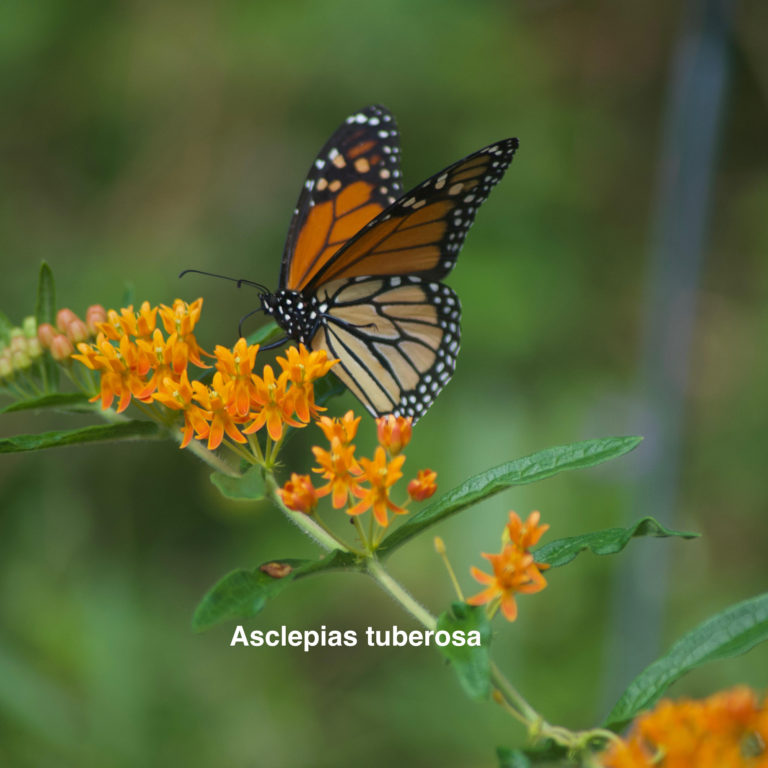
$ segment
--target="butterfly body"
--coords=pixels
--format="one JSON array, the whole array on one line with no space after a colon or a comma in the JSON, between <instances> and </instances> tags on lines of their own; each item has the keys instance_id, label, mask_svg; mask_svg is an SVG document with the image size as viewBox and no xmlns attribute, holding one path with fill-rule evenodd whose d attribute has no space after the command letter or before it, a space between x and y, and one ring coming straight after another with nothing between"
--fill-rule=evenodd
<instances>
[{"instance_id":1,"label":"butterfly body","mask_svg":"<svg viewBox=\"0 0 768 768\"><path fill-rule=\"evenodd\" d=\"M294 213L282 261L278 291L260 294L262 307L291 338L340 360L334 371L374 416L393 413L419 419L454 373L460 339L460 304L455 292L439 281L450 272L477 210L507 168L517 146L517 139L507 139L482 149L444 169L404 195L400 183L398 131L393 116L382 107L372 105L346 119L323 148L311 168Z\"/></svg>"}]
</instances>

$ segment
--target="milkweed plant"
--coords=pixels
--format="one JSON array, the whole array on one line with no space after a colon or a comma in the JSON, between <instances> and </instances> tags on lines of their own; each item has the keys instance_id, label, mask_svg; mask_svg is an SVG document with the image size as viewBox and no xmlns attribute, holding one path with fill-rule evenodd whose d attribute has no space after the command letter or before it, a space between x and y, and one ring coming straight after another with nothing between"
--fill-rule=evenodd
<instances>
[{"instance_id":1,"label":"milkweed plant","mask_svg":"<svg viewBox=\"0 0 768 768\"><path fill-rule=\"evenodd\" d=\"M194 334L202 313L202 299L106 310L97 304L86 309L84 320L68 309L57 309L51 269L42 264L35 313L16 327L0 314L0 388L10 401L1 412L51 409L91 413L97 423L77 429L21 435L0 440L0 452L11 453L91 442L164 438L208 464L214 484L229 498L271 501L275 509L318 545L316 559L280 559L233 571L212 586L194 611L193 626L198 632L224 622L233 628L232 644L343 645L355 641L344 632L292 631L280 639L260 630L248 632L237 622L254 615L296 580L331 571L364 572L422 627L402 634L401 643L429 646L448 660L467 696L502 707L526 733L526 748L497 747L498 765L519 768L545 762L549 764L638 768L642 766L768 767L768 700L745 686L716 693L703 701L661 699L667 688L684 674L706 662L742 654L768 636L768 592L729 607L687 633L634 679L603 722L583 732L552 724L523 695L492 658L493 621L515 622L528 597L546 588L548 580L584 550L599 555L618 553L639 536L692 538L697 534L669 530L649 516L626 528L613 528L540 543L549 526L538 511L522 516L508 511L496 553L478 553L477 562L460 565L475 587L462 587L439 536L433 542L456 592L456 601L436 612L421 604L387 571L387 557L426 530L508 488L548 478L565 470L587 468L626 454L640 443L639 437L609 437L550 448L494 467L470 478L439 493L437 472L427 467L405 470L406 450L414 435L411 419L389 415L375 420L377 444L371 456L360 455L354 443L359 430L371 429L369 418L350 411L335 418L327 404L340 387L333 379L334 361L323 352L290 345L273 363L262 364L258 343L241 338L232 347L216 346L211 353L201 348ZM281 450L290 434L306 429L305 465L297 469L282 466ZM344 536L338 533L340 518L353 522Z\"/></svg>"}]
</instances>

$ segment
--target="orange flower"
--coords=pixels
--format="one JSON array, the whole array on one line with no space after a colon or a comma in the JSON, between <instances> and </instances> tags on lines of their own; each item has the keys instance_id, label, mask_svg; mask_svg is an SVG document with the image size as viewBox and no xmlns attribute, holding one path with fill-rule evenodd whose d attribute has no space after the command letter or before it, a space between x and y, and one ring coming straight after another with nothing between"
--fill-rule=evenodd
<instances>
[{"instance_id":1,"label":"orange flower","mask_svg":"<svg viewBox=\"0 0 768 768\"><path fill-rule=\"evenodd\" d=\"M418 470L417 477L409 482L408 487L408 493L411 499L415 501L424 501L433 495L437 488L436 481L437 473L428 469Z\"/></svg>"},{"instance_id":2,"label":"orange flower","mask_svg":"<svg viewBox=\"0 0 768 768\"><path fill-rule=\"evenodd\" d=\"M217 370L234 379L232 407L235 415L244 417L248 414L251 400L256 394L252 373L258 351L260 345L249 346L244 338L240 338L232 350L220 345L216 346L214 352L217 360L216 365Z\"/></svg>"},{"instance_id":3,"label":"orange flower","mask_svg":"<svg viewBox=\"0 0 768 768\"><path fill-rule=\"evenodd\" d=\"M172 333L166 341L160 329L155 328L151 340L137 339L136 344L142 358L141 366L154 371L149 383L149 387L154 390L159 382L166 376L178 379L181 373L186 370L188 357L188 346L179 340L177 333Z\"/></svg>"},{"instance_id":4,"label":"orange flower","mask_svg":"<svg viewBox=\"0 0 768 768\"><path fill-rule=\"evenodd\" d=\"M316 423L321 428L329 442L336 438L344 445L348 445L355 437L361 418L359 416L355 418L354 412L350 410L340 419L321 416Z\"/></svg>"},{"instance_id":5,"label":"orange flower","mask_svg":"<svg viewBox=\"0 0 768 768\"><path fill-rule=\"evenodd\" d=\"M276 357L277 361L292 383L291 394L296 415L303 422L309 422L310 418L317 418L320 410L326 410L315 404L313 382L327 374L330 369L337 361L327 359L327 354L324 349L310 352L301 343L298 348L291 346L286 351L286 357Z\"/></svg>"},{"instance_id":6,"label":"orange flower","mask_svg":"<svg viewBox=\"0 0 768 768\"><path fill-rule=\"evenodd\" d=\"M601 764L607 768L649 768L660 765L670 768L763 768L768 765L768 753L765 746L768 733L768 698L760 705L754 692L743 685L717 693L702 701L683 699L677 701L663 700L654 709L637 717L624 741L612 744L601 756Z\"/></svg>"},{"instance_id":7,"label":"orange flower","mask_svg":"<svg viewBox=\"0 0 768 768\"><path fill-rule=\"evenodd\" d=\"M348 495L353 495L359 498L365 493L360 487L357 477L362 474L362 470L354 456L355 445L344 445L339 438L335 437L330 441L330 452L316 446L311 449L319 466L312 469L329 482L317 491L319 497L332 493L332 503L334 508L338 509L343 507L347 502Z\"/></svg>"},{"instance_id":8,"label":"orange flower","mask_svg":"<svg viewBox=\"0 0 768 768\"><path fill-rule=\"evenodd\" d=\"M291 478L282 488L278 489L278 493L286 507L294 511L302 512L306 514L311 514L314 510L318 501L318 495L312 483L309 475L300 475L292 473Z\"/></svg>"},{"instance_id":9,"label":"orange flower","mask_svg":"<svg viewBox=\"0 0 768 768\"><path fill-rule=\"evenodd\" d=\"M506 619L510 622L516 620L517 610L515 594L520 593L528 594L538 592L546 587L546 582L534 560L533 555L522 550L514 544L507 544L499 554L482 554L493 566L493 575L487 574L475 567L470 568L473 577L482 584L488 585L486 589L465 601L471 605L482 605L490 602L492 612L499 604Z\"/></svg>"},{"instance_id":10,"label":"orange flower","mask_svg":"<svg viewBox=\"0 0 768 768\"><path fill-rule=\"evenodd\" d=\"M376 420L379 444L385 448L394 456L398 455L408 444L411 438L412 430L412 417L395 416L390 414L381 417Z\"/></svg>"},{"instance_id":11,"label":"orange flower","mask_svg":"<svg viewBox=\"0 0 768 768\"><path fill-rule=\"evenodd\" d=\"M364 490L361 501L348 510L349 515L360 514L373 506L373 513L378 523L382 526L388 526L388 518L387 509L397 514L405 514L407 510L394 504L389 497L389 488L397 482L402 476L401 468L406 456L399 456L392 458L388 463L384 447L377 446L373 461L361 457L360 462L364 469L366 479L372 487Z\"/></svg>"},{"instance_id":12,"label":"orange flower","mask_svg":"<svg viewBox=\"0 0 768 768\"><path fill-rule=\"evenodd\" d=\"M197 381L192 381L193 396L200 404L204 410L210 413L210 425L206 423L196 436L200 439L208 438L208 448L213 451L220 445L225 434L237 443L247 443L246 439L240 431L235 420L230 414L228 405L231 399L234 382L225 380L218 370L214 375L211 389Z\"/></svg>"},{"instance_id":13,"label":"orange flower","mask_svg":"<svg viewBox=\"0 0 768 768\"><path fill-rule=\"evenodd\" d=\"M199 436L208 434L209 424L212 414L192 402L194 393L185 369L178 381L166 375L158 384L158 388L152 399L170 409L183 411L185 423L182 429L184 434L179 448L185 448L193 437L193 432Z\"/></svg>"},{"instance_id":14,"label":"orange flower","mask_svg":"<svg viewBox=\"0 0 768 768\"><path fill-rule=\"evenodd\" d=\"M205 368L211 367L202 362L201 355L211 356L200 347L193 333L194 328L200 317L203 299L200 298L190 304L180 299L176 299L171 307L161 304L159 310L162 322L168 334L176 332L180 340L188 345L188 359L198 367Z\"/></svg>"},{"instance_id":15,"label":"orange flower","mask_svg":"<svg viewBox=\"0 0 768 768\"><path fill-rule=\"evenodd\" d=\"M127 336L121 336L118 348L111 344L104 334L100 333L94 346L82 343L77 346L81 354L71 356L93 370L101 371L101 393L90 400L92 402L101 398L103 410L109 408L116 396L118 400L117 413L122 412L128 407L132 395L140 400L147 400L152 389L144 378L149 369L148 364L140 357L138 349Z\"/></svg>"},{"instance_id":16,"label":"orange flower","mask_svg":"<svg viewBox=\"0 0 768 768\"><path fill-rule=\"evenodd\" d=\"M533 511L528 517L525 523L522 522L520 517L513 511L509 512L509 522L505 528L502 539L503 544L510 542L516 545L521 549L525 550L529 549L537 543L541 537L549 528L549 524L539 525L540 517L540 511ZM538 566L543 569L543 565Z\"/></svg>"},{"instance_id":17,"label":"orange flower","mask_svg":"<svg viewBox=\"0 0 768 768\"><path fill-rule=\"evenodd\" d=\"M266 365L263 372L265 377L253 376L252 401L256 407L254 421L243 431L248 435L260 430L266 423L268 435L276 442L282 437L284 423L298 428L305 425L292 418L293 409L292 399L287 392L288 374L284 371L276 380L271 365Z\"/></svg>"}]
</instances>

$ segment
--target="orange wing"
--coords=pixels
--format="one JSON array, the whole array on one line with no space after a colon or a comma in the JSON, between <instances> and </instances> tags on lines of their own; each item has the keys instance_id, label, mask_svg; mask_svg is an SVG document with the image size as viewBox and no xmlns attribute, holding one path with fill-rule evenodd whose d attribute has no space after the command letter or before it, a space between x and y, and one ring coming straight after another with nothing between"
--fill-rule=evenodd
<instances>
[{"instance_id":1,"label":"orange wing","mask_svg":"<svg viewBox=\"0 0 768 768\"><path fill-rule=\"evenodd\" d=\"M318 298L324 305L323 321L310 342L311 349L323 349L339 361L333 371L374 416L392 413L413 418L414 422L423 415L454 372L460 339L460 305L458 297L450 288L440 283L396 276L392 277L343 279L325 283L318 291Z\"/></svg>"},{"instance_id":2,"label":"orange wing","mask_svg":"<svg viewBox=\"0 0 768 768\"><path fill-rule=\"evenodd\" d=\"M370 276L411 275L431 280L441 279L451 270L478 208L507 169L518 145L517 139L510 138L484 148L446 168L409 192L367 224L345 245L341 245L351 234L351 229L368 217L372 208L366 201L365 192L355 184L343 191L324 215L327 219L317 232L307 230L306 238L313 241L313 251L319 254L310 271L305 271L301 286L316 290L321 284L342 278Z\"/></svg>"},{"instance_id":3,"label":"orange wing","mask_svg":"<svg viewBox=\"0 0 768 768\"><path fill-rule=\"evenodd\" d=\"M280 282L280 289L301 290L312 281L338 250L352 238L367 224L393 203L401 191L399 161L399 134L394 118L381 106L370 106L348 117L322 149L311 168L295 210L283 255Z\"/></svg>"}]
</instances>

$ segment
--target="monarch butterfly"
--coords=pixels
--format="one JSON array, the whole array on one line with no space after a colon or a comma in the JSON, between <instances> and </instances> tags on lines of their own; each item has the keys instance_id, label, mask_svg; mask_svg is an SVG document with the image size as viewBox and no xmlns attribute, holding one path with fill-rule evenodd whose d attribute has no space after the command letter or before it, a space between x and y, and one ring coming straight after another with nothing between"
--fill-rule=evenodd
<instances>
[{"instance_id":1,"label":"monarch butterfly","mask_svg":"<svg viewBox=\"0 0 768 768\"><path fill-rule=\"evenodd\" d=\"M402 195L398 128L392 115L383 106L371 105L348 117L322 148L309 171L292 218L282 259L278 290L272 293L259 284L261 307L288 334L276 346L290 338L339 360L333 370L373 416L392 414L412 417L414 422L423 415L454 372L460 337L460 304L456 293L439 281L451 271L477 209L506 171L519 144L515 137L496 142L449 166Z\"/></svg>"}]
</instances>

